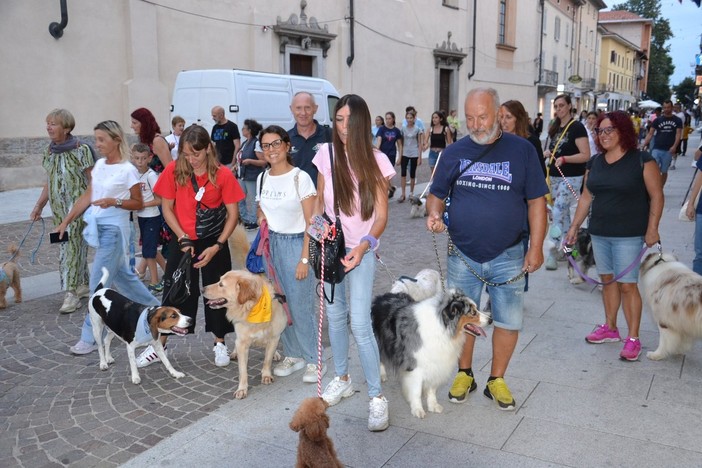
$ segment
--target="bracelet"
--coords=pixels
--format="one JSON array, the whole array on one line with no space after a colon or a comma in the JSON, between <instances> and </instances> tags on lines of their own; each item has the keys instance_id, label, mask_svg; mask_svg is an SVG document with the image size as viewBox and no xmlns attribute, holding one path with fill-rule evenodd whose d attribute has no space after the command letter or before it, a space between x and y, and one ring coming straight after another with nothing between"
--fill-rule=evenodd
<instances>
[{"instance_id":1,"label":"bracelet","mask_svg":"<svg viewBox=\"0 0 702 468\"><path fill-rule=\"evenodd\" d=\"M181 242L181 240L185 238L189 239L189 235L186 233L185 232L182 236L178 237L177 241L180 242Z\"/></svg>"},{"instance_id":2,"label":"bracelet","mask_svg":"<svg viewBox=\"0 0 702 468\"><path fill-rule=\"evenodd\" d=\"M366 235L361 238L361 243L362 241L366 241L368 242L370 246L368 250L374 250L377 248L378 244L378 239L370 235Z\"/></svg>"},{"instance_id":3,"label":"bracelet","mask_svg":"<svg viewBox=\"0 0 702 468\"><path fill-rule=\"evenodd\" d=\"M214 244L218 246L220 250L224 249L225 245L223 242L218 241Z\"/></svg>"}]
</instances>

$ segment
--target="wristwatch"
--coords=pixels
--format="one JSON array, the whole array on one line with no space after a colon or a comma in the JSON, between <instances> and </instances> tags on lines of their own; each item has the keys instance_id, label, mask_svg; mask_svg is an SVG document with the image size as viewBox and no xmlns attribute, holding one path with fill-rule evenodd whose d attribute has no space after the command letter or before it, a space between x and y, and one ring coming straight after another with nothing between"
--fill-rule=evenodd
<instances>
[{"instance_id":1,"label":"wristwatch","mask_svg":"<svg viewBox=\"0 0 702 468\"><path fill-rule=\"evenodd\" d=\"M118 198L116 200L116 205L117 207L121 207L123 203L123 200Z\"/></svg>"},{"instance_id":2,"label":"wristwatch","mask_svg":"<svg viewBox=\"0 0 702 468\"><path fill-rule=\"evenodd\" d=\"M303 264L307 265L309 262L308 258L304 257L303 256L300 260Z\"/></svg>"}]
</instances>

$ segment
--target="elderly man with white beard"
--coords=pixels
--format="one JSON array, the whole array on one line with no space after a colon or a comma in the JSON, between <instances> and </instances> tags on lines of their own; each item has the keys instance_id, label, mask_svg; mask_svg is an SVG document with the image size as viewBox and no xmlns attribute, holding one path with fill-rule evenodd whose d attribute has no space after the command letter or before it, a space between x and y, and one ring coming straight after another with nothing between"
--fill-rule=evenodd
<instances>
[{"instance_id":1,"label":"elderly man with white beard","mask_svg":"<svg viewBox=\"0 0 702 468\"><path fill-rule=\"evenodd\" d=\"M427 202L427 228L434 233L448 232L449 237L447 286L461 289L478 304L484 285L489 285L494 327L492 338L493 364L483 395L495 402L501 410L515 410L516 403L505 381L504 376L518 339L518 332L522 328L524 275L540 268L544 260L542 249L547 223L545 195L548 191L536 151L528 140L501 131L498 119L500 100L495 89L479 88L469 91L465 101L465 113L468 136L447 147L440 158ZM475 337L468 335L459 362L459 371L449 392L449 401L463 403L468 394L478 388L471 370ZM530 247L524 252L522 238L527 228L530 236Z\"/></svg>"}]
</instances>

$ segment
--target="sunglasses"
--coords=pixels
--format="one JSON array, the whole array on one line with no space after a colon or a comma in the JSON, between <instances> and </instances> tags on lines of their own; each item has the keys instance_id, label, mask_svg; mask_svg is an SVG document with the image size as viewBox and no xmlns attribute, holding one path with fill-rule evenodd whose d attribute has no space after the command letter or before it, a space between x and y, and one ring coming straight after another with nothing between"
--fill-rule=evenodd
<instances>
[{"instance_id":1,"label":"sunglasses","mask_svg":"<svg viewBox=\"0 0 702 468\"><path fill-rule=\"evenodd\" d=\"M266 151L272 148L274 149L278 149L283 143L282 139L278 139L268 143L261 143L261 147L263 151Z\"/></svg>"},{"instance_id":2,"label":"sunglasses","mask_svg":"<svg viewBox=\"0 0 702 468\"><path fill-rule=\"evenodd\" d=\"M611 126L607 127L603 127L594 129L595 133L599 135L602 134L609 135L615 131L617 129L614 127Z\"/></svg>"}]
</instances>

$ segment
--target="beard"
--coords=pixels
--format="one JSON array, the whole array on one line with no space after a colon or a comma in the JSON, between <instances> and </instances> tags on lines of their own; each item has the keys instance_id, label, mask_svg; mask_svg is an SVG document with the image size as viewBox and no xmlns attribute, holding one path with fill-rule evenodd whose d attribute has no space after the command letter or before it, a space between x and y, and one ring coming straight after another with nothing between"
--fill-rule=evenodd
<instances>
[{"instance_id":1,"label":"beard","mask_svg":"<svg viewBox=\"0 0 702 468\"><path fill-rule=\"evenodd\" d=\"M478 144L483 145L487 144L491 142L496 139L500 132L500 126L496 120L491 129L485 130L474 131L468 128L468 135L472 141Z\"/></svg>"}]
</instances>

